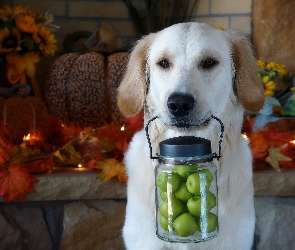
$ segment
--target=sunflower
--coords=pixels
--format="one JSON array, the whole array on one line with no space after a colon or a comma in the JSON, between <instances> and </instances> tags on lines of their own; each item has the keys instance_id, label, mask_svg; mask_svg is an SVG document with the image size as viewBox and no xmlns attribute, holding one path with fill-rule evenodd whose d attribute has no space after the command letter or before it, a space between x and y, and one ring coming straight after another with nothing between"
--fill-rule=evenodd
<instances>
[{"instance_id":1,"label":"sunflower","mask_svg":"<svg viewBox=\"0 0 295 250\"><path fill-rule=\"evenodd\" d=\"M57 46L56 45L57 41L55 38L54 34L51 33L50 30L46 29L45 26L42 26L39 30L38 32L33 34L33 39L36 44L38 44L39 48L39 51L45 56L54 56L54 52L57 50Z\"/></svg>"},{"instance_id":2,"label":"sunflower","mask_svg":"<svg viewBox=\"0 0 295 250\"><path fill-rule=\"evenodd\" d=\"M21 50L20 46L21 42L21 33L16 29L12 29L12 31L11 31L7 28L3 28L5 29L0 30L0 54L9 53L13 51L17 51Z\"/></svg>"},{"instance_id":3,"label":"sunflower","mask_svg":"<svg viewBox=\"0 0 295 250\"><path fill-rule=\"evenodd\" d=\"M28 52L23 55L22 56L15 52L6 55L7 67L7 77L8 81L12 84L14 84L18 82L25 82L26 76L26 75L30 77L30 78L34 78L36 73L36 64L40 62L41 58L36 53L32 52Z\"/></svg>"},{"instance_id":4,"label":"sunflower","mask_svg":"<svg viewBox=\"0 0 295 250\"><path fill-rule=\"evenodd\" d=\"M21 15L16 15L14 19L15 19L15 24L18 29L22 32L27 33L33 33L37 31L38 27L35 23L35 17L30 15L25 15L19 14Z\"/></svg>"},{"instance_id":5,"label":"sunflower","mask_svg":"<svg viewBox=\"0 0 295 250\"><path fill-rule=\"evenodd\" d=\"M7 5L6 5L1 9L0 10L0 18L4 21L6 21L13 18L15 15L22 14L26 14L30 13L30 14L34 13L34 11L30 9L28 8L30 7L23 7L22 5L11 7Z\"/></svg>"},{"instance_id":6,"label":"sunflower","mask_svg":"<svg viewBox=\"0 0 295 250\"><path fill-rule=\"evenodd\" d=\"M266 70L266 63L261 60L257 60L256 63L256 64L258 68Z\"/></svg>"},{"instance_id":7,"label":"sunflower","mask_svg":"<svg viewBox=\"0 0 295 250\"><path fill-rule=\"evenodd\" d=\"M276 85L274 81L270 81L266 83L264 87L265 88L264 95L267 96L274 96L274 92L276 88Z\"/></svg>"},{"instance_id":8,"label":"sunflower","mask_svg":"<svg viewBox=\"0 0 295 250\"><path fill-rule=\"evenodd\" d=\"M6 75L7 73L7 78L10 84L15 84L19 82L25 82L26 76L22 61L22 58L18 53L14 52L13 52L6 55L7 66L7 70Z\"/></svg>"}]
</instances>

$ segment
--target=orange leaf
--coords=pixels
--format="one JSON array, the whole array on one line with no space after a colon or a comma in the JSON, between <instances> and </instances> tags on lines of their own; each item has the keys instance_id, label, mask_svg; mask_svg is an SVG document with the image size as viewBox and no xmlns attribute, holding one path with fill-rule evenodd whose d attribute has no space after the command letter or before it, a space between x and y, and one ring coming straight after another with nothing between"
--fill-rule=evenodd
<instances>
[{"instance_id":1,"label":"orange leaf","mask_svg":"<svg viewBox=\"0 0 295 250\"><path fill-rule=\"evenodd\" d=\"M250 143L252 151L253 157L255 159L263 159L267 156L268 152L269 145L268 142L263 133L257 133L255 134L251 134L250 137Z\"/></svg>"},{"instance_id":2,"label":"orange leaf","mask_svg":"<svg viewBox=\"0 0 295 250\"><path fill-rule=\"evenodd\" d=\"M25 198L26 192L29 192L34 193L35 191L31 184L32 183L38 182L38 180L34 177L28 173L30 171L28 169L24 168L19 165L10 165L7 170L4 167L0 168L0 196L4 196L5 200L8 205L14 197L16 199L23 203Z\"/></svg>"}]
</instances>

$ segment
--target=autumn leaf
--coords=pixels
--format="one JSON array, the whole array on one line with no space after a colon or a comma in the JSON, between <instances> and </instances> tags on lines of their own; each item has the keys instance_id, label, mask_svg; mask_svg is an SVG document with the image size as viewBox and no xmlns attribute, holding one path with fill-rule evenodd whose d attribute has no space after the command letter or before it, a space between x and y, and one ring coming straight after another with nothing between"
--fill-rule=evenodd
<instances>
[{"instance_id":1,"label":"autumn leaf","mask_svg":"<svg viewBox=\"0 0 295 250\"><path fill-rule=\"evenodd\" d=\"M126 128L127 131L130 131L135 132L141 130L144 126L144 117L143 110L136 115L131 117L126 117L126 122L127 120L128 126Z\"/></svg>"},{"instance_id":2,"label":"autumn leaf","mask_svg":"<svg viewBox=\"0 0 295 250\"><path fill-rule=\"evenodd\" d=\"M65 137L65 138L69 138L73 136L71 135L78 134L84 130L79 127L71 123L72 124L68 124L66 125L62 124L63 129L63 133Z\"/></svg>"},{"instance_id":3,"label":"autumn leaf","mask_svg":"<svg viewBox=\"0 0 295 250\"><path fill-rule=\"evenodd\" d=\"M275 147L272 145L269 149L269 155L265 158L265 162L269 163L269 164L279 172L281 171L279 167L279 162L284 161L292 161L292 159L284 155L280 152L283 148L286 145L278 146L280 147Z\"/></svg>"},{"instance_id":4,"label":"autumn leaf","mask_svg":"<svg viewBox=\"0 0 295 250\"><path fill-rule=\"evenodd\" d=\"M97 169L95 166L95 165L97 161L96 159L89 161L84 164L85 167L87 167L92 170L94 169L95 171L95 169L100 172L102 170Z\"/></svg>"},{"instance_id":5,"label":"autumn leaf","mask_svg":"<svg viewBox=\"0 0 295 250\"><path fill-rule=\"evenodd\" d=\"M73 138L72 144L76 151L82 158L84 162L87 162L91 160L96 159L102 160L103 158L101 155L102 148L101 141L96 137L84 131L77 136Z\"/></svg>"},{"instance_id":6,"label":"autumn leaf","mask_svg":"<svg viewBox=\"0 0 295 250\"><path fill-rule=\"evenodd\" d=\"M284 155L291 158L293 160L291 161L279 161L279 166L283 168L295 168L295 146L293 142L289 142L286 147L283 148L280 152Z\"/></svg>"},{"instance_id":7,"label":"autumn leaf","mask_svg":"<svg viewBox=\"0 0 295 250\"><path fill-rule=\"evenodd\" d=\"M66 145L55 152L54 152L52 156L55 163L62 165L79 165L82 161L82 159L78 152L76 151L71 142L70 142L66 144Z\"/></svg>"},{"instance_id":8,"label":"autumn leaf","mask_svg":"<svg viewBox=\"0 0 295 250\"><path fill-rule=\"evenodd\" d=\"M0 147L5 148L3 149L9 150L12 146L13 148L13 144L11 142L10 137L6 128L3 122L0 122Z\"/></svg>"},{"instance_id":9,"label":"autumn leaf","mask_svg":"<svg viewBox=\"0 0 295 250\"><path fill-rule=\"evenodd\" d=\"M51 156L49 159L47 158L37 160L25 163L24 168L26 168L28 169L30 174L33 174L42 173L51 169L55 166L55 164Z\"/></svg>"},{"instance_id":10,"label":"autumn leaf","mask_svg":"<svg viewBox=\"0 0 295 250\"><path fill-rule=\"evenodd\" d=\"M265 137L263 133L256 133L250 135L250 144L254 160L255 159L264 159L267 155L269 146L268 141Z\"/></svg>"},{"instance_id":11,"label":"autumn leaf","mask_svg":"<svg viewBox=\"0 0 295 250\"><path fill-rule=\"evenodd\" d=\"M116 176L117 176L120 181L126 182L127 180L127 176L125 172L125 170L124 163L113 158L110 158L103 161L98 161L94 167L102 171L96 176L103 182L104 182Z\"/></svg>"},{"instance_id":12,"label":"autumn leaf","mask_svg":"<svg viewBox=\"0 0 295 250\"><path fill-rule=\"evenodd\" d=\"M9 157L6 151L0 146L0 166L3 166L5 162L7 162L9 159Z\"/></svg>"},{"instance_id":13,"label":"autumn leaf","mask_svg":"<svg viewBox=\"0 0 295 250\"><path fill-rule=\"evenodd\" d=\"M38 182L38 180L34 177L28 173L30 171L28 169L24 168L19 165L10 165L7 169L3 167L0 168L0 196L4 196L5 200L8 205L14 198L19 201L23 203L25 199L26 192L34 193L35 191L31 184L32 183Z\"/></svg>"}]
</instances>

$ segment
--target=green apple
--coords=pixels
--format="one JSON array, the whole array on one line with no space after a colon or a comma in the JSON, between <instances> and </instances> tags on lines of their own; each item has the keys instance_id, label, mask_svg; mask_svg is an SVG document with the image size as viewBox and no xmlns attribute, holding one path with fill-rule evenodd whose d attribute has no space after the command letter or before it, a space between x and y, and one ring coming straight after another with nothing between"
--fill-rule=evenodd
<instances>
[{"instance_id":1,"label":"green apple","mask_svg":"<svg viewBox=\"0 0 295 250\"><path fill-rule=\"evenodd\" d=\"M167 184L171 184L172 188L172 192L176 191L177 190L179 186L181 181L181 177L177 174L176 173L172 173L162 172L158 177L156 181L156 184L162 191L167 192Z\"/></svg>"},{"instance_id":2,"label":"green apple","mask_svg":"<svg viewBox=\"0 0 295 250\"><path fill-rule=\"evenodd\" d=\"M167 193L163 191L161 191L160 194L160 196L163 201L167 200Z\"/></svg>"},{"instance_id":3,"label":"green apple","mask_svg":"<svg viewBox=\"0 0 295 250\"><path fill-rule=\"evenodd\" d=\"M209 233L213 232L217 229L218 221L217 216L213 213L209 212L208 214L205 214L205 216L200 217L199 221L200 227L200 231L203 232Z\"/></svg>"},{"instance_id":4,"label":"green apple","mask_svg":"<svg viewBox=\"0 0 295 250\"><path fill-rule=\"evenodd\" d=\"M183 213L180 215L174 220L173 225L174 228L178 235L182 237L187 237L193 235L199 228L199 227L196 221L196 217L195 219L190 213Z\"/></svg>"},{"instance_id":5,"label":"green apple","mask_svg":"<svg viewBox=\"0 0 295 250\"><path fill-rule=\"evenodd\" d=\"M187 203L187 207L189 211L192 215L196 217L200 217L201 213L201 196L194 196L189 199Z\"/></svg>"},{"instance_id":6,"label":"green apple","mask_svg":"<svg viewBox=\"0 0 295 250\"><path fill-rule=\"evenodd\" d=\"M176 193L174 193L176 197L180 200L184 202L186 202L194 195L188 191L186 185L186 183L184 182L182 182L179 187L175 192Z\"/></svg>"},{"instance_id":7,"label":"green apple","mask_svg":"<svg viewBox=\"0 0 295 250\"><path fill-rule=\"evenodd\" d=\"M165 219L161 214L160 217L159 221L162 228L166 231L168 231L168 221L169 220Z\"/></svg>"},{"instance_id":8,"label":"green apple","mask_svg":"<svg viewBox=\"0 0 295 250\"><path fill-rule=\"evenodd\" d=\"M210 182L211 183L213 179L213 175L210 171L209 169L203 169L205 170L200 170L199 173L204 173L206 177L206 179L207 177Z\"/></svg>"},{"instance_id":9,"label":"green apple","mask_svg":"<svg viewBox=\"0 0 295 250\"><path fill-rule=\"evenodd\" d=\"M178 174L179 174L185 181L191 173L192 172L196 171L197 170L196 165L175 165L172 171Z\"/></svg>"},{"instance_id":10,"label":"green apple","mask_svg":"<svg viewBox=\"0 0 295 250\"><path fill-rule=\"evenodd\" d=\"M216 206L217 202L217 198L216 197L213 193L209 191L209 192L206 193L206 198L208 210L209 211Z\"/></svg>"},{"instance_id":11,"label":"green apple","mask_svg":"<svg viewBox=\"0 0 295 250\"><path fill-rule=\"evenodd\" d=\"M178 199L173 195L171 195L171 212L172 220L173 220L178 216L185 211L185 208L181 201ZM168 199L164 201L162 201L164 202L160 205L159 210L161 214L164 218L168 220ZM169 210L170 212L170 209Z\"/></svg>"},{"instance_id":12,"label":"green apple","mask_svg":"<svg viewBox=\"0 0 295 250\"><path fill-rule=\"evenodd\" d=\"M196 172L198 173L194 173L188 176L186 183L187 188L189 192L195 195L199 195L201 194L201 190L203 187L206 191L207 190L210 188L211 183L204 173L202 173Z\"/></svg>"},{"instance_id":13,"label":"green apple","mask_svg":"<svg viewBox=\"0 0 295 250\"><path fill-rule=\"evenodd\" d=\"M205 214L209 212L212 208L216 206L216 198L214 194L209 191L205 193L205 195L200 196L202 195L195 196L190 198L187 203L187 207L189 211L192 215L196 217L200 217L203 214ZM205 202L201 202L203 201L204 198L205 200Z\"/></svg>"}]
</instances>

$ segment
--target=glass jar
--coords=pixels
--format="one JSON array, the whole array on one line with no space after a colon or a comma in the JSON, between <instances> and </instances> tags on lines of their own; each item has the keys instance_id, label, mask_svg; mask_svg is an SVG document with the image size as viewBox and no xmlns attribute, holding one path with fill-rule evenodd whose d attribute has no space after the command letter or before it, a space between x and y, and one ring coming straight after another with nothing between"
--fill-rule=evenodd
<instances>
[{"instance_id":1,"label":"glass jar","mask_svg":"<svg viewBox=\"0 0 295 250\"><path fill-rule=\"evenodd\" d=\"M189 136L170 138L160 142L160 153L157 158L159 162L155 168L156 216L156 233L159 238L166 241L186 243L193 242L202 242L210 240L218 235L218 223L217 174L217 168L213 161L216 155L211 152L211 141L203 138Z\"/></svg>"}]
</instances>

